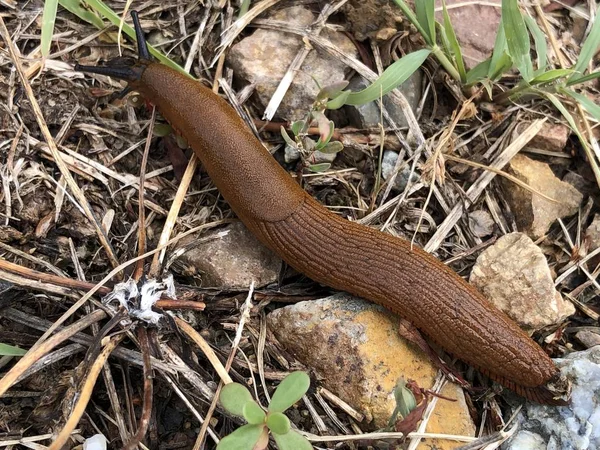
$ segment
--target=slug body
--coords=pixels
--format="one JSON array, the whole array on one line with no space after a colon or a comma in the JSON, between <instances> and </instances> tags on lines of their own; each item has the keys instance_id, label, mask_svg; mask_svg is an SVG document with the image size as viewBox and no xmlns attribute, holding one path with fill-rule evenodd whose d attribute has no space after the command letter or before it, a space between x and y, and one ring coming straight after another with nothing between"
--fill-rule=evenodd
<instances>
[{"instance_id":1,"label":"slug body","mask_svg":"<svg viewBox=\"0 0 600 450\"><path fill-rule=\"evenodd\" d=\"M322 284L357 295L381 305L409 321L446 351L478 369L500 383L531 400L548 404L565 404L564 400L554 397L546 385L557 379L559 372L546 353L510 319L486 300L479 292L437 259L406 241L339 217L328 210L303 191L254 136L237 114L224 100L197 82L162 64L143 60L136 62L131 73L104 73L129 80L129 86L151 101L195 151L212 180L238 217L261 241L295 269ZM84 71L95 71L90 68L80 67Z\"/></svg>"}]
</instances>

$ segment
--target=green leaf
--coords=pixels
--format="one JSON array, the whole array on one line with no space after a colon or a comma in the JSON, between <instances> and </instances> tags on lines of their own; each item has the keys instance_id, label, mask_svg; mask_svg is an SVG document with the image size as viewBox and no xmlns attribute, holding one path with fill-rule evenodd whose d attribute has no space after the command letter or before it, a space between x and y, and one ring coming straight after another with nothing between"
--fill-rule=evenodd
<instances>
[{"instance_id":1,"label":"green leaf","mask_svg":"<svg viewBox=\"0 0 600 450\"><path fill-rule=\"evenodd\" d=\"M576 122L573 117L567 109L558 98L554 94L548 93L542 93L541 95L545 96L548 100L552 102L553 104L565 118L569 124L572 130L577 136L581 143L585 146L587 146L587 142L583 136L580 132Z\"/></svg>"},{"instance_id":2,"label":"green leaf","mask_svg":"<svg viewBox=\"0 0 600 450\"><path fill-rule=\"evenodd\" d=\"M380 96L388 93L406 81L423 63L430 53L429 50L422 49L405 56L392 64L369 86L361 91L351 93L346 101L346 104L353 105L361 105L380 98Z\"/></svg>"},{"instance_id":3,"label":"green leaf","mask_svg":"<svg viewBox=\"0 0 600 450\"><path fill-rule=\"evenodd\" d=\"M539 27L536 21L531 16L525 15L524 17L525 23L529 31L534 39L537 56L537 69L535 73L540 73L544 72L546 68L548 63L547 56L547 49L546 36Z\"/></svg>"},{"instance_id":4,"label":"green leaf","mask_svg":"<svg viewBox=\"0 0 600 450\"><path fill-rule=\"evenodd\" d=\"M295 430L291 430L285 434L280 434L272 433L279 450L312 450L313 448L309 441L303 436Z\"/></svg>"},{"instance_id":5,"label":"green leaf","mask_svg":"<svg viewBox=\"0 0 600 450\"><path fill-rule=\"evenodd\" d=\"M310 378L304 371L297 371L291 373L282 380L274 393L268 408L268 412L283 412L298 401L307 391L310 385Z\"/></svg>"},{"instance_id":6,"label":"green leaf","mask_svg":"<svg viewBox=\"0 0 600 450\"><path fill-rule=\"evenodd\" d=\"M454 60L457 69L461 77L461 81L464 82L466 81L466 70L463 58L462 51L451 22L450 17L447 10L445 0L442 1L443 9L444 28L447 38L450 52Z\"/></svg>"},{"instance_id":7,"label":"green leaf","mask_svg":"<svg viewBox=\"0 0 600 450\"><path fill-rule=\"evenodd\" d=\"M573 69L553 69L540 74L533 78L530 82L531 85L549 83L568 76L573 73Z\"/></svg>"},{"instance_id":8,"label":"green leaf","mask_svg":"<svg viewBox=\"0 0 600 450\"><path fill-rule=\"evenodd\" d=\"M317 95L317 99L321 100L322 99L332 99L341 94L344 89L348 86L349 82L345 80L340 82L339 82L326 86L321 89Z\"/></svg>"},{"instance_id":9,"label":"green leaf","mask_svg":"<svg viewBox=\"0 0 600 450\"><path fill-rule=\"evenodd\" d=\"M85 7L83 7L80 0L59 0L59 3L66 9L70 12L86 22L92 24L98 29L102 29L106 27L106 25L100 17Z\"/></svg>"},{"instance_id":10,"label":"green leaf","mask_svg":"<svg viewBox=\"0 0 600 450\"><path fill-rule=\"evenodd\" d=\"M241 427L222 439L220 441L216 448L218 450L253 450L255 445L259 440L266 429L265 425L261 424L259 425L252 425L248 424Z\"/></svg>"},{"instance_id":11,"label":"green leaf","mask_svg":"<svg viewBox=\"0 0 600 450\"><path fill-rule=\"evenodd\" d=\"M311 171L315 173L325 172L326 171L331 167L331 163L319 163L317 164L309 165L308 168Z\"/></svg>"},{"instance_id":12,"label":"green leaf","mask_svg":"<svg viewBox=\"0 0 600 450\"><path fill-rule=\"evenodd\" d=\"M238 383L229 383L222 388L219 399L224 409L234 415L243 417L244 409L245 404L250 401L253 401L252 396L248 389L244 386Z\"/></svg>"},{"instance_id":13,"label":"green leaf","mask_svg":"<svg viewBox=\"0 0 600 450\"><path fill-rule=\"evenodd\" d=\"M346 102L348 98L351 93L351 91L342 91L341 93L334 98L327 102L327 109L333 110L338 109L346 104Z\"/></svg>"},{"instance_id":14,"label":"green leaf","mask_svg":"<svg viewBox=\"0 0 600 450\"><path fill-rule=\"evenodd\" d=\"M342 143L338 141L332 141L334 142L330 142L318 150L322 153L329 154L333 154L338 153L344 149L344 147Z\"/></svg>"},{"instance_id":15,"label":"green leaf","mask_svg":"<svg viewBox=\"0 0 600 450\"><path fill-rule=\"evenodd\" d=\"M571 86L577 84L582 83L598 78L600 78L600 71L596 71L575 79L572 76L567 83L567 86Z\"/></svg>"},{"instance_id":16,"label":"green leaf","mask_svg":"<svg viewBox=\"0 0 600 450\"><path fill-rule=\"evenodd\" d=\"M482 79L487 77L491 61L491 57L478 64L467 72L466 79L466 84L472 84Z\"/></svg>"},{"instance_id":17,"label":"green leaf","mask_svg":"<svg viewBox=\"0 0 600 450\"><path fill-rule=\"evenodd\" d=\"M396 386L394 390L394 395L397 406L397 411L401 414L403 418L406 418L410 412L416 408L416 401L414 396L411 390L407 388L404 381L400 380Z\"/></svg>"},{"instance_id":18,"label":"green leaf","mask_svg":"<svg viewBox=\"0 0 600 450\"><path fill-rule=\"evenodd\" d=\"M402 0L393 0L398 5L412 25L415 26L424 39L429 45L433 45L435 43L430 41L426 31L421 25L415 14L412 10L407 3Z\"/></svg>"},{"instance_id":19,"label":"green leaf","mask_svg":"<svg viewBox=\"0 0 600 450\"><path fill-rule=\"evenodd\" d=\"M595 120L600 122L600 105L591 100L586 96L582 94L576 92L570 89L561 89L561 92L572 97L572 98L578 102L593 116Z\"/></svg>"},{"instance_id":20,"label":"green leaf","mask_svg":"<svg viewBox=\"0 0 600 450\"><path fill-rule=\"evenodd\" d=\"M42 19L41 36L41 54L45 59L49 54L57 11L58 4L58 0L45 0Z\"/></svg>"},{"instance_id":21,"label":"green leaf","mask_svg":"<svg viewBox=\"0 0 600 450\"><path fill-rule=\"evenodd\" d=\"M436 40L435 17L435 0L419 0L415 2L415 8L416 16L421 26L427 35L424 36L430 45L435 44Z\"/></svg>"},{"instance_id":22,"label":"green leaf","mask_svg":"<svg viewBox=\"0 0 600 450\"><path fill-rule=\"evenodd\" d=\"M270 413L267 418L267 425L271 432L279 434L285 434L289 432L291 427L289 419L282 413L278 412Z\"/></svg>"},{"instance_id":23,"label":"green leaf","mask_svg":"<svg viewBox=\"0 0 600 450\"><path fill-rule=\"evenodd\" d=\"M252 400L246 402L243 407L243 416L249 424L258 424L265 423L266 415L265 411L261 407L256 401Z\"/></svg>"},{"instance_id":24,"label":"green leaf","mask_svg":"<svg viewBox=\"0 0 600 450\"><path fill-rule=\"evenodd\" d=\"M533 68L530 51L530 40L529 35L519 8L517 0L502 0L502 24L506 38L509 53L512 59L525 81L529 81L533 75Z\"/></svg>"},{"instance_id":25,"label":"green leaf","mask_svg":"<svg viewBox=\"0 0 600 450\"><path fill-rule=\"evenodd\" d=\"M283 126L281 126L280 129L281 134L283 138L287 144L293 147L296 147L297 145L295 141L291 138Z\"/></svg>"},{"instance_id":26,"label":"green leaf","mask_svg":"<svg viewBox=\"0 0 600 450\"><path fill-rule=\"evenodd\" d=\"M504 72L512 67L512 60L508 54L508 49L505 32L502 22L498 28L498 29L495 41L494 48L487 74L488 78L495 81L501 77ZM510 67L506 68L507 60L510 64Z\"/></svg>"},{"instance_id":27,"label":"green leaf","mask_svg":"<svg viewBox=\"0 0 600 450\"><path fill-rule=\"evenodd\" d=\"M571 79L578 79L585 73L591 60L597 52L600 45L600 20L596 17L592 26L592 28L586 40L582 46L578 59L574 68L576 73L572 75Z\"/></svg>"},{"instance_id":28,"label":"green leaf","mask_svg":"<svg viewBox=\"0 0 600 450\"><path fill-rule=\"evenodd\" d=\"M302 133L306 131L305 129L306 125L306 121L302 120L298 120L298 121L293 122L290 127L291 130L295 137Z\"/></svg>"},{"instance_id":29,"label":"green leaf","mask_svg":"<svg viewBox=\"0 0 600 450\"><path fill-rule=\"evenodd\" d=\"M158 137L162 137L170 135L172 131L173 131L171 126L167 123L158 123L154 125L153 131L153 135Z\"/></svg>"},{"instance_id":30,"label":"green leaf","mask_svg":"<svg viewBox=\"0 0 600 450\"><path fill-rule=\"evenodd\" d=\"M0 356L22 356L26 354L28 351L17 347L6 344L0 343Z\"/></svg>"}]
</instances>

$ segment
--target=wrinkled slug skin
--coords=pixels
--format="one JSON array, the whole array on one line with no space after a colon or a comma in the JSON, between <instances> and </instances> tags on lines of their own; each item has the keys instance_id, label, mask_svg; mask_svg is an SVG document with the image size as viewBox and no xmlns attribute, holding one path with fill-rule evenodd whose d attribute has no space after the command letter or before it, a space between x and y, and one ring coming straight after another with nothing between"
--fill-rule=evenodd
<instances>
[{"instance_id":1,"label":"wrinkled slug skin","mask_svg":"<svg viewBox=\"0 0 600 450\"><path fill-rule=\"evenodd\" d=\"M506 315L494 307L475 289L445 265L427 253L415 247L411 249L407 241L343 219L330 212L302 190L253 135L236 113L226 102L196 81L188 78L161 64L150 63L137 81L130 85L152 102L195 151L214 183L237 215L258 238L298 271L325 285L354 294L379 304L407 319L442 348L527 398L543 403L554 403L544 385L558 373L551 359Z\"/></svg>"}]
</instances>

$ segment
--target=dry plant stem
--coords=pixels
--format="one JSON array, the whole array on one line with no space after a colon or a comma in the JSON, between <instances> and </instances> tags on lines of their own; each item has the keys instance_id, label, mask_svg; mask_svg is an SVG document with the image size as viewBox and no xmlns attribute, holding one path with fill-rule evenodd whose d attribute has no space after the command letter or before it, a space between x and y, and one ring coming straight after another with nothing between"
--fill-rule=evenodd
<instances>
[{"instance_id":1,"label":"dry plant stem","mask_svg":"<svg viewBox=\"0 0 600 450\"><path fill-rule=\"evenodd\" d=\"M4 394L14 383L20 375L38 360L54 349L58 345L65 341L78 332L101 320L106 317L106 313L100 310L96 310L90 314L85 316L80 320L65 328L44 342L31 348L11 369L5 376L0 379L0 396Z\"/></svg>"},{"instance_id":2,"label":"dry plant stem","mask_svg":"<svg viewBox=\"0 0 600 450\"><path fill-rule=\"evenodd\" d=\"M30 102L36 118L36 120L53 157L62 175L68 184L71 191L83 209L88 219L94 227L100 241L106 252L111 265L115 267L119 265L118 260L106 235L99 220L95 216L93 211L85 196L79 187L71 174L70 170L60 156L58 149L44 119L43 114L32 90L9 32L1 16L0 17L0 33L5 41L12 60L21 80L21 83Z\"/></svg>"},{"instance_id":3,"label":"dry plant stem","mask_svg":"<svg viewBox=\"0 0 600 450\"><path fill-rule=\"evenodd\" d=\"M158 247L164 246L160 252L155 254L148 274L152 278L157 278L160 271L160 265L162 264L166 251L166 243L171 235L179 214L180 209L190 185L198 164L198 159L194 152L189 161L181 181L170 209L158 243Z\"/></svg>"},{"instance_id":4,"label":"dry plant stem","mask_svg":"<svg viewBox=\"0 0 600 450\"><path fill-rule=\"evenodd\" d=\"M2 279L1 271L4 270L34 280L56 286L65 287L70 289L87 291L97 286L92 283L44 273L33 270L10 262L0 258L0 279ZM177 309L194 310L203 311L206 305L203 302L180 300L165 298L157 301L156 306L161 309L170 310ZM99 286L96 292L102 295L110 293L112 289L105 286Z\"/></svg>"},{"instance_id":5,"label":"dry plant stem","mask_svg":"<svg viewBox=\"0 0 600 450\"><path fill-rule=\"evenodd\" d=\"M213 350L203 337L191 326L188 323L176 316L172 316L180 330L184 332L189 338L191 338L205 355L225 385L233 382L226 369L222 364Z\"/></svg>"},{"instance_id":6,"label":"dry plant stem","mask_svg":"<svg viewBox=\"0 0 600 450\"><path fill-rule=\"evenodd\" d=\"M152 139L156 115L156 107L153 107L145 146L140 169L139 194L138 217L138 255L143 255L146 251L146 229L145 204L144 200L145 194L145 181L148 156ZM144 259L140 259L136 264L132 278L137 282L140 280L143 274L144 266Z\"/></svg>"},{"instance_id":7,"label":"dry plant stem","mask_svg":"<svg viewBox=\"0 0 600 450\"><path fill-rule=\"evenodd\" d=\"M488 170L507 179L530 192L543 198L551 202L556 203L560 203L560 201L546 195L530 186L519 179L499 169L488 166L481 164L448 154L444 154L445 159L457 162L463 164L471 166L479 169Z\"/></svg>"},{"instance_id":8,"label":"dry plant stem","mask_svg":"<svg viewBox=\"0 0 600 450\"><path fill-rule=\"evenodd\" d=\"M539 119L535 121L522 133L490 164L490 167L500 169L506 165L540 130L547 119ZM434 235L430 239L424 248L425 251L431 252L435 251L461 217L465 207L461 201L455 205L444 221L438 228ZM478 179L466 192L466 196L469 202L475 202L479 196L495 176L496 174L490 171L485 171Z\"/></svg>"},{"instance_id":9,"label":"dry plant stem","mask_svg":"<svg viewBox=\"0 0 600 450\"><path fill-rule=\"evenodd\" d=\"M77 402L71 414L64 427L59 434L56 439L49 448L49 450L60 450L67 442L73 430L76 426L84 413L93 391L94 386L102 368L107 360L109 356L126 335L122 333L118 335L110 338L94 362L89 371L83 385Z\"/></svg>"},{"instance_id":10,"label":"dry plant stem","mask_svg":"<svg viewBox=\"0 0 600 450\"><path fill-rule=\"evenodd\" d=\"M150 421L153 402L153 390L152 369L150 359L150 348L147 331L142 323L138 329L138 338L140 347L143 357L144 394L143 399L142 412L136 433L128 443L122 448L125 450L134 450L142 440L146 434Z\"/></svg>"},{"instance_id":11,"label":"dry plant stem","mask_svg":"<svg viewBox=\"0 0 600 450\"><path fill-rule=\"evenodd\" d=\"M252 282L244 305L242 308L242 312L239 325L233 343L231 351L226 362L225 369L226 373L230 369L240 341L245 323L249 316L249 311L252 305L251 301L254 291L254 282ZM225 383L222 379L218 386L208 411L205 418L205 422L203 423L196 441L192 450L200 450L202 447L209 423L217 404L221 390Z\"/></svg>"},{"instance_id":12,"label":"dry plant stem","mask_svg":"<svg viewBox=\"0 0 600 450\"><path fill-rule=\"evenodd\" d=\"M48 434L41 435L19 438L21 439L14 439L0 440L0 447L5 447L16 446L28 443L34 443L40 441L51 439L55 434L50 433ZM72 431L73 436L74 435L81 433L82 430L76 429ZM45 446L40 448L46 448Z\"/></svg>"}]
</instances>

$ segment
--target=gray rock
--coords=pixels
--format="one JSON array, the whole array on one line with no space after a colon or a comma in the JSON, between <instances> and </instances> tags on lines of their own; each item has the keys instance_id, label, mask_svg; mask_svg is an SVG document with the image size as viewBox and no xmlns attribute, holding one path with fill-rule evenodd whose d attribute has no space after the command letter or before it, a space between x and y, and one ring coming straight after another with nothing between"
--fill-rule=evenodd
<instances>
[{"instance_id":1,"label":"gray rock","mask_svg":"<svg viewBox=\"0 0 600 450\"><path fill-rule=\"evenodd\" d=\"M575 334L575 338L579 340L582 344L588 348L592 348L592 347L600 345L600 329L596 332L585 330L580 331Z\"/></svg>"},{"instance_id":2,"label":"gray rock","mask_svg":"<svg viewBox=\"0 0 600 450\"><path fill-rule=\"evenodd\" d=\"M504 178L500 181L505 188L506 198L515 216L519 231L525 232L534 239L538 239L546 234L552 224L559 218L569 217L577 212L582 200L582 194L569 184L562 181L555 176L548 164L531 159L521 155L516 155L511 161L508 167L508 172L520 179L534 189L557 201L553 202L529 191Z\"/></svg>"},{"instance_id":3,"label":"gray rock","mask_svg":"<svg viewBox=\"0 0 600 450\"><path fill-rule=\"evenodd\" d=\"M484 210L477 210L469 213L468 218L469 227L474 236L483 237L491 235L494 229L495 224L494 220L492 216L488 211Z\"/></svg>"},{"instance_id":4,"label":"gray rock","mask_svg":"<svg viewBox=\"0 0 600 450\"><path fill-rule=\"evenodd\" d=\"M247 83L255 84L258 97L263 106L267 105L289 66L298 53L305 44L300 37L294 34L264 29L259 29L251 35L245 38L231 48L227 60L236 75ZM327 53L314 49L308 55L278 109L277 116L292 121L305 118L315 100L319 90L314 78L322 87L345 80L347 67L340 60L330 57ZM287 22L296 26L309 26L315 21L315 15L302 5L279 10L269 17L275 20ZM357 55L357 50L351 40L341 33L325 29L320 34L348 54Z\"/></svg>"},{"instance_id":5,"label":"gray rock","mask_svg":"<svg viewBox=\"0 0 600 450\"><path fill-rule=\"evenodd\" d=\"M371 102L361 105L354 106L346 105L344 109L351 125L361 129L377 127L381 120L381 112L376 102ZM398 88L406 98L414 113L415 112L421 99L422 72L418 70ZM398 127L407 127L408 125L405 115L399 105L387 95L383 97L383 104ZM364 89L370 84L360 76L355 76L350 82L347 89L356 92Z\"/></svg>"},{"instance_id":6,"label":"gray rock","mask_svg":"<svg viewBox=\"0 0 600 450\"><path fill-rule=\"evenodd\" d=\"M571 404L567 407L545 406L527 402L521 411L518 418L521 427L514 437L501 447L505 450L595 450L600 449L600 345L588 350L571 354L565 358L555 360L562 373L572 381L573 385Z\"/></svg>"},{"instance_id":7,"label":"gray rock","mask_svg":"<svg viewBox=\"0 0 600 450\"><path fill-rule=\"evenodd\" d=\"M493 304L511 317L524 329L531 332L553 324L559 323L575 312L574 306L569 302L564 301L561 295L555 288L551 272L545 257L540 248L528 237L522 233L512 233L502 237L494 244L481 253L474 266L469 281L478 288Z\"/></svg>"},{"instance_id":8,"label":"gray rock","mask_svg":"<svg viewBox=\"0 0 600 450\"><path fill-rule=\"evenodd\" d=\"M393 391L399 378L414 379L422 388L431 388L438 370L425 354L399 335L397 317L380 307L344 293L319 300L302 302L276 310L267 316L267 324L282 345L298 359L313 370L322 384L360 412L377 427L386 426L395 406ZM457 400L456 402L439 401L426 431L473 436L475 429L470 417L462 390L456 385L448 383L441 394ZM453 448L448 441L439 441L434 444L440 449ZM433 441L427 441L428 445L434 446Z\"/></svg>"},{"instance_id":9,"label":"gray rock","mask_svg":"<svg viewBox=\"0 0 600 450\"><path fill-rule=\"evenodd\" d=\"M586 230L585 235L585 242L587 246L587 251L588 253L593 251L600 247L600 215L596 214L593 219L591 223ZM600 255L595 257L594 257L588 262L588 266L594 268L600 261Z\"/></svg>"},{"instance_id":10,"label":"gray rock","mask_svg":"<svg viewBox=\"0 0 600 450\"><path fill-rule=\"evenodd\" d=\"M399 153L387 149L384 153L382 160L382 164L381 173L384 180L388 180L393 174ZM406 164L401 168L394 181L394 189L400 192L404 191L408 183L411 169L410 164ZM418 174L414 173L412 178L415 182L418 178Z\"/></svg>"},{"instance_id":11,"label":"gray rock","mask_svg":"<svg viewBox=\"0 0 600 450\"><path fill-rule=\"evenodd\" d=\"M272 252L261 244L247 229L243 224L237 222L228 227L229 233L223 237L201 243L197 246L193 246L180 257L174 266L175 271L186 276L194 276L200 278L203 287L213 287L235 289L241 289L248 288L253 280L256 287L264 286L277 280L282 261ZM192 246L197 237L191 236L183 239L179 247Z\"/></svg>"}]
</instances>

